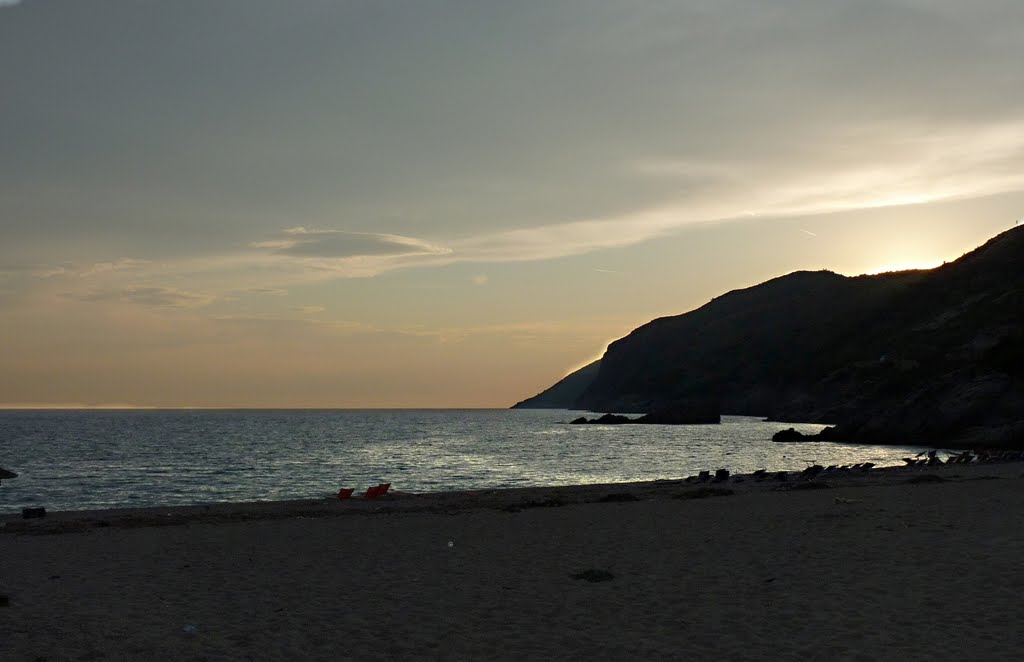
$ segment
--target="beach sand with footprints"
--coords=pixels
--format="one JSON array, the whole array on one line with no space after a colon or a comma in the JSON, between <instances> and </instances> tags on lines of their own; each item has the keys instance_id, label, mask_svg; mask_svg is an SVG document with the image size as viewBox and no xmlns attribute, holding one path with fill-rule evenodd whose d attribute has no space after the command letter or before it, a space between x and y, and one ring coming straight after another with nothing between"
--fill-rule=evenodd
<instances>
[{"instance_id":1,"label":"beach sand with footprints","mask_svg":"<svg viewBox=\"0 0 1024 662\"><path fill-rule=\"evenodd\" d=\"M1019 657L1024 638L1017 624L1024 573L1024 466L1019 461L820 473L812 479L734 477L714 483L680 481L415 495L402 493L400 484L378 499L315 498L306 501L60 513L33 520L12 514L0 519L0 660L269 659L584 659L684 659L707 655L723 659L1009 659Z\"/></svg>"}]
</instances>

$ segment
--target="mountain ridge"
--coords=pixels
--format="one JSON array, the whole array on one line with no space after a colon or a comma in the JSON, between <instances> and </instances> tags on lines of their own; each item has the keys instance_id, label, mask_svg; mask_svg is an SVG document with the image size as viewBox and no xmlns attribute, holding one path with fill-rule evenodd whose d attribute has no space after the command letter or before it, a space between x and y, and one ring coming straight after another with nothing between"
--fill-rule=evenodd
<instances>
[{"instance_id":1,"label":"mountain ridge","mask_svg":"<svg viewBox=\"0 0 1024 662\"><path fill-rule=\"evenodd\" d=\"M1021 417L1024 410L1022 321L1024 312L1024 228L1012 228L956 260L933 269L848 277L828 271L797 271L751 287L730 291L687 313L654 319L612 343L591 373L566 376L581 391L537 394L546 405L597 411L651 411L698 399L718 399L722 413L764 416L777 420L835 423L844 438L871 443L907 443L973 447L1023 445ZM531 398L515 406L531 407Z\"/></svg>"}]
</instances>

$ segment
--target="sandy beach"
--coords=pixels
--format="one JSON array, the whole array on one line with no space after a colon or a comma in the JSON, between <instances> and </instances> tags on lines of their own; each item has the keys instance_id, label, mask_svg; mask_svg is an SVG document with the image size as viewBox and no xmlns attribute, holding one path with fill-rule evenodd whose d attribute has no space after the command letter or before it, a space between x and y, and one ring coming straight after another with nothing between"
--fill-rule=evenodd
<instances>
[{"instance_id":1,"label":"sandy beach","mask_svg":"<svg viewBox=\"0 0 1024 662\"><path fill-rule=\"evenodd\" d=\"M29 521L13 514L0 518L0 656L5 660L338 660L393 659L397 660L578 659L682 659L712 655L722 659L1008 659L1018 657L1024 638L1016 624L1024 575L1024 494L1020 462L891 470L815 479L820 488L794 488L805 483L745 480L709 486L673 482L416 495L398 493L372 501L320 498L288 503L229 504L161 509L57 513Z\"/></svg>"}]
</instances>

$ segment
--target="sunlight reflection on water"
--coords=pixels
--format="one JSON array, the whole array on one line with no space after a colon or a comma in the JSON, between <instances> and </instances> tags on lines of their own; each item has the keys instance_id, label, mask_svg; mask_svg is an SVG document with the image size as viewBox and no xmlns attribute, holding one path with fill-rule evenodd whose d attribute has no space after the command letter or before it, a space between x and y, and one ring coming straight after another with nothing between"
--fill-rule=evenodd
<instances>
[{"instance_id":1,"label":"sunlight reflection on water","mask_svg":"<svg viewBox=\"0 0 1024 662\"><path fill-rule=\"evenodd\" d=\"M596 483L682 478L704 469L728 468L734 472L803 469L808 463L837 464L871 461L881 466L896 464L920 448L821 443L777 444L770 441L771 434L786 427L813 433L823 426L811 424L767 423L755 418L724 417L721 425L671 426L576 426L564 424L579 413L562 410L296 410L276 411L0 411L0 463L21 475L0 485L0 512L12 512L31 504L56 510L320 497L334 493L343 485L361 489L378 482L392 482L396 491L426 491Z\"/></svg>"}]
</instances>

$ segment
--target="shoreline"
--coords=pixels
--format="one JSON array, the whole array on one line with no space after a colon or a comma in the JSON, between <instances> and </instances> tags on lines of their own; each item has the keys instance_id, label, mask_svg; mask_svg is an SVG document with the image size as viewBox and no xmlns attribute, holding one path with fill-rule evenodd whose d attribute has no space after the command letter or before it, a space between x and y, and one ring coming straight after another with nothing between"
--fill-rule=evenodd
<instances>
[{"instance_id":1,"label":"shoreline","mask_svg":"<svg viewBox=\"0 0 1024 662\"><path fill-rule=\"evenodd\" d=\"M555 659L672 659L708 654L731 659L1012 659L1024 644L1024 634L1004 625L1019 603L1020 550L1024 548L1022 462L874 470L862 475L784 482L746 480L708 485L674 481L420 494L398 493L374 500L307 499L294 501L48 513L44 519L0 518L0 657L6 660L141 659L365 659L383 656L406 660Z\"/></svg>"},{"instance_id":2,"label":"shoreline","mask_svg":"<svg viewBox=\"0 0 1024 662\"><path fill-rule=\"evenodd\" d=\"M404 417L367 418L384 431L371 435L361 428L344 440L333 440L334 417L302 419L316 428L319 443L309 449L296 442L262 445L258 438L217 434L221 424L252 423L253 418L188 417L188 438L172 445L154 443L162 423L132 432L131 419L113 415L109 440L82 429L83 438L103 449L103 457L120 459L117 464L92 465L81 449L62 454L60 444L40 442L30 435L15 443L0 460L23 475L0 487L0 513L19 513L23 507L46 507L49 511L160 507L201 503L304 499L334 492L341 486L363 489L372 481L393 481L397 489L416 491L543 487L559 484L682 478L703 469L725 467L743 473L759 469L802 470L805 458L827 464L873 461L879 465L901 464L899 458L923 450L924 446L865 446L819 443L797 447L770 442L772 426L759 419L738 418L725 420L721 426L698 426L625 433L613 428L574 430L554 420L567 420L563 411L534 418L535 412L508 412L503 410L478 416L470 428L459 429L461 417L420 418L419 413ZM437 424L463 442L472 439L469 457L443 437L410 445L421 426ZM56 439L80 423L54 418L39 425ZM277 434L288 435L294 422L290 418L274 418ZM644 455L637 455L625 439L644 436ZM217 457L215 462L198 461L190 443ZM427 446L439 456L424 465L421 456ZM383 463L365 460L380 451L392 458ZM821 425L791 423L797 429L812 433ZM258 461L247 458L250 450L259 448ZM373 446L370 456L358 449Z\"/></svg>"},{"instance_id":3,"label":"shoreline","mask_svg":"<svg viewBox=\"0 0 1024 662\"><path fill-rule=\"evenodd\" d=\"M361 515L431 512L452 513L482 509L493 509L513 512L519 509L654 499L701 498L700 493L708 489L724 489L740 495L812 489L853 489L897 485L920 476L936 476L934 482L956 482L996 478L1024 478L1024 459L981 463L875 467L867 471L823 472L810 479L801 478L799 472L789 471L785 480L777 480L773 471L761 480L750 474L734 474L724 481L708 480L700 483L695 477L627 482L458 490L431 492L406 492L393 488L384 496L367 499L356 493L350 499L339 500L335 495L283 500L224 502L98 509L47 511L44 518L25 520L19 512L0 512L0 533L61 533L85 530L90 527L119 527L159 526L195 522L215 523L299 517L339 517Z\"/></svg>"}]
</instances>

